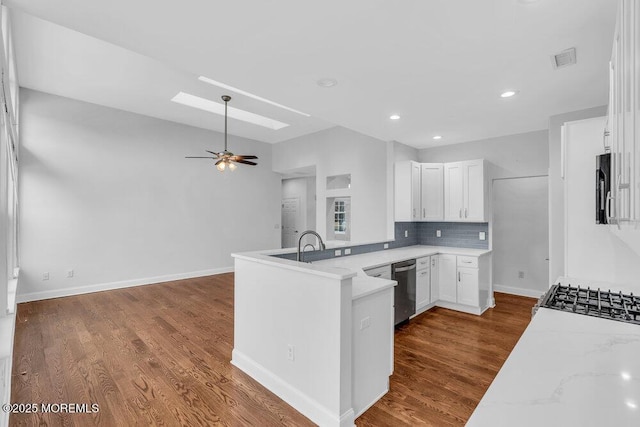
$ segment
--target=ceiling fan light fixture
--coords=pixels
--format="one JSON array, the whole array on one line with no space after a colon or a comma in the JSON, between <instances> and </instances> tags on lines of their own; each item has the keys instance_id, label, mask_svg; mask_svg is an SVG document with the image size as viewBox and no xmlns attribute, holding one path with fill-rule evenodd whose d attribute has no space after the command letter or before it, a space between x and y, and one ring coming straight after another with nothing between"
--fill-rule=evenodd
<instances>
[{"instance_id":1,"label":"ceiling fan light fixture","mask_svg":"<svg viewBox=\"0 0 640 427\"><path fill-rule=\"evenodd\" d=\"M222 99L224 102L224 115L225 119L224 126L224 151L219 152L215 152L208 150L204 150L213 156L188 156L185 158L204 158L216 160L215 165L219 172L223 172L227 169L234 171L237 167L237 163L245 164L256 167L257 163L249 160L258 159L258 157L254 155L236 155L228 150L228 146L227 141L228 137L227 128L227 105L231 98L229 95L223 95Z\"/></svg>"}]
</instances>

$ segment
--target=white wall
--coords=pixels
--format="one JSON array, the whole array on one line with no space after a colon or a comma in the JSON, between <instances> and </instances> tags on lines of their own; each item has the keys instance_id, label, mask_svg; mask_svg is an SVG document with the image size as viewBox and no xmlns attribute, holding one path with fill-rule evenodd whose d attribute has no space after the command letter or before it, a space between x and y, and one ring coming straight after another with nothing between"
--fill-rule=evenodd
<instances>
[{"instance_id":1,"label":"white wall","mask_svg":"<svg viewBox=\"0 0 640 427\"><path fill-rule=\"evenodd\" d=\"M549 126L548 150L549 158L549 208L550 264L549 279L550 283L560 276L564 274L565 263L564 248L564 210L565 206L564 183L560 176L561 140L560 127L566 122L604 116L607 110L606 105L549 117Z\"/></svg>"},{"instance_id":2,"label":"white wall","mask_svg":"<svg viewBox=\"0 0 640 427\"><path fill-rule=\"evenodd\" d=\"M408 161L410 160L415 161L419 161L419 150L414 147L409 146L396 141L393 141L394 158L394 162L404 161Z\"/></svg>"},{"instance_id":3,"label":"white wall","mask_svg":"<svg viewBox=\"0 0 640 427\"><path fill-rule=\"evenodd\" d=\"M545 175L536 177L514 178L495 180L493 184L493 236L494 290L534 297L538 297L548 290L548 236L548 179ZM524 277L518 276L521 271Z\"/></svg>"},{"instance_id":4,"label":"white wall","mask_svg":"<svg viewBox=\"0 0 640 427\"><path fill-rule=\"evenodd\" d=\"M565 190L566 206L565 225L566 229L565 270L566 276L594 281L628 284L640 291L638 280L640 276L640 257L619 239L611 233L608 226L595 224L595 177L596 155L603 154L602 133L605 123L605 117L565 123L566 141L565 151L566 155Z\"/></svg>"},{"instance_id":5,"label":"white wall","mask_svg":"<svg viewBox=\"0 0 640 427\"><path fill-rule=\"evenodd\" d=\"M326 221L320 220L326 218L326 197L351 196L351 241L355 243L387 240L388 221L392 221L387 212L387 203L393 203L392 195L387 191L389 175L388 168L387 143L341 127L329 129L273 145L273 170L281 172L312 166L316 166L316 187L317 201L316 205L317 231L325 238L327 229ZM351 190L340 194L328 193L326 189L326 176L351 174Z\"/></svg>"},{"instance_id":6,"label":"white wall","mask_svg":"<svg viewBox=\"0 0 640 427\"><path fill-rule=\"evenodd\" d=\"M207 159L184 159L189 155L206 155L205 149L222 149L224 135L209 131L29 90L22 90L20 194L21 249L21 280L19 292L21 301L212 273L232 268L231 252L280 247L280 177L271 171L271 147L267 144L230 136L230 150L243 154L255 154L260 158L256 167L239 166L235 172L221 174ZM74 278L65 278L68 269L74 269ZM50 280L42 281L43 272L49 272Z\"/></svg>"},{"instance_id":7,"label":"white wall","mask_svg":"<svg viewBox=\"0 0 640 427\"><path fill-rule=\"evenodd\" d=\"M519 134L511 135L470 142L425 149L420 150L419 155L420 162L450 162L484 158L493 164L493 178L501 178L546 175L548 168L548 132L543 130Z\"/></svg>"}]
</instances>

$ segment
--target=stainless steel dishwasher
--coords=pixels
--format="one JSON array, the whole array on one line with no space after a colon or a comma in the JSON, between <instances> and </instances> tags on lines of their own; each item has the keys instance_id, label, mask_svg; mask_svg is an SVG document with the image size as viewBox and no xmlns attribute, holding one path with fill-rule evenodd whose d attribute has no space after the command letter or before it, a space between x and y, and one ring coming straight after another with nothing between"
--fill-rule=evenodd
<instances>
[{"instance_id":1,"label":"stainless steel dishwasher","mask_svg":"<svg viewBox=\"0 0 640 427\"><path fill-rule=\"evenodd\" d=\"M392 280L398 281L395 287L395 325L408 321L410 317L415 313L416 291L416 260L413 259L393 264L392 265Z\"/></svg>"}]
</instances>

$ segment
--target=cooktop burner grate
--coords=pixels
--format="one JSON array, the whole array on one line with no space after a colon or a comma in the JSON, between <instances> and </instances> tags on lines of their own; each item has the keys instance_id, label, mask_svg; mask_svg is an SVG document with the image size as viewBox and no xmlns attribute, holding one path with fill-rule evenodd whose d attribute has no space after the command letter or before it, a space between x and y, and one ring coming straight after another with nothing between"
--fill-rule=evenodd
<instances>
[{"instance_id":1,"label":"cooktop burner grate","mask_svg":"<svg viewBox=\"0 0 640 427\"><path fill-rule=\"evenodd\" d=\"M598 289L594 290L590 288L573 287L570 285L555 284L550 289L536 306L588 315L596 317L606 318L629 323L640 324L640 297L620 292L605 291Z\"/></svg>"}]
</instances>

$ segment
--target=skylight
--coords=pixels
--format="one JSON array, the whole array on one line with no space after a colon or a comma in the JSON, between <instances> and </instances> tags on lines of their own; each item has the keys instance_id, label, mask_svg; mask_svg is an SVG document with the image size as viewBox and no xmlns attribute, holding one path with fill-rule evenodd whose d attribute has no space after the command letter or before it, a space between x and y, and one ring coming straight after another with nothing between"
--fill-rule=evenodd
<instances>
[{"instance_id":1,"label":"skylight","mask_svg":"<svg viewBox=\"0 0 640 427\"><path fill-rule=\"evenodd\" d=\"M232 107L228 107L228 117L274 130L279 130L290 125L273 119ZM172 98L172 101L180 104L199 109L224 116L224 104L182 92L180 92Z\"/></svg>"},{"instance_id":2,"label":"skylight","mask_svg":"<svg viewBox=\"0 0 640 427\"><path fill-rule=\"evenodd\" d=\"M283 105L258 96L253 94L231 86L225 84L203 76L199 76L198 80L211 84L218 87L232 91L237 93L269 104L310 118L310 114L305 113Z\"/></svg>"}]
</instances>

